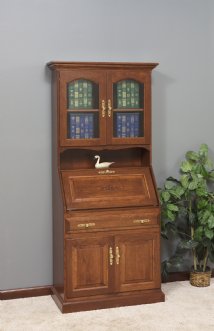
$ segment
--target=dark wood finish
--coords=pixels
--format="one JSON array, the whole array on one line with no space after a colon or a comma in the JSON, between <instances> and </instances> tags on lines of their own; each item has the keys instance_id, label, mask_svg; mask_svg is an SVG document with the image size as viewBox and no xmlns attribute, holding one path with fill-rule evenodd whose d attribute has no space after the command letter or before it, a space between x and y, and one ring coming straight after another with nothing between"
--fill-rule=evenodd
<instances>
[{"instance_id":1,"label":"dark wood finish","mask_svg":"<svg viewBox=\"0 0 214 331\"><path fill-rule=\"evenodd\" d=\"M157 199L149 168L140 168L126 168L111 170L110 174L100 170L85 170L84 175L78 171L62 171L62 179L65 193L66 210L80 209L101 208L116 207L157 205Z\"/></svg>"},{"instance_id":2,"label":"dark wood finish","mask_svg":"<svg viewBox=\"0 0 214 331\"><path fill-rule=\"evenodd\" d=\"M65 70L72 70L76 69L77 70L84 69L84 70L88 69L93 70L98 68L102 70L107 69L121 70L122 69L132 69L130 70L136 69L141 71L145 71L149 70L150 71L156 67L160 63L145 63L139 62L141 63L125 62L80 62L52 61L47 64L47 66L52 70L60 71Z\"/></svg>"},{"instance_id":3,"label":"dark wood finish","mask_svg":"<svg viewBox=\"0 0 214 331\"><path fill-rule=\"evenodd\" d=\"M136 228L140 229L149 227L154 226L159 226L159 208L135 208L134 210L130 208L118 208L116 209L108 209L110 210L103 209L97 210L92 213L88 213L88 211L74 211L65 215L65 230L67 234L69 234L78 231L79 233L83 232L90 233L88 232L107 231L117 229L136 229ZM80 225L85 224L91 224L88 228Z\"/></svg>"},{"instance_id":4,"label":"dark wood finish","mask_svg":"<svg viewBox=\"0 0 214 331\"><path fill-rule=\"evenodd\" d=\"M52 98L53 102L52 123L52 195L53 217L53 282L54 286L62 296L64 292L64 213L63 198L61 178L59 175L60 164L59 155L59 121L58 104L59 100L58 91L60 87L59 84L59 73L54 71L52 82Z\"/></svg>"},{"instance_id":5,"label":"dark wood finish","mask_svg":"<svg viewBox=\"0 0 214 331\"><path fill-rule=\"evenodd\" d=\"M113 292L113 266L109 267L109 250L113 245L113 237L96 236L88 238L88 236L82 238L74 239L66 239L66 259L67 263L66 282L66 290L67 298L104 294Z\"/></svg>"},{"instance_id":6,"label":"dark wood finish","mask_svg":"<svg viewBox=\"0 0 214 331\"><path fill-rule=\"evenodd\" d=\"M140 147L126 148L119 146L118 149L112 150L112 145L110 149L101 150L83 149L67 149L63 151L60 156L60 162L62 171L63 170L93 169L95 162L94 155L99 154L103 162L110 160L115 163L110 167L115 169L115 167L119 168L138 167L148 167L150 164L150 150L145 149Z\"/></svg>"},{"instance_id":7,"label":"dark wood finish","mask_svg":"<svg viewBox=\"0 0 214 331\"><path fill-rule=\"evenodd\" d=\"M53 166L54 260L54 273L53 298L62 312L68 312L163 301L164 295L161 290L160 269L160 206L154 177L151 164L151 72L158 63L87 63L52 62L47 65L53 72ZM74 109L68 109L67 95L68 91L68 84L79 79L90 81L97 87L95 96L100 98L93 104L94 109L78 109L79 113L90 112L96 115L98 126L94 138L86 139L81 138L75 139L69 138L67 121L71 112L75 113ZM141 108L128 109L128 112L136 112L143 113L140 132L136 137L118 138L113 129L114 113L127 110L114 108L115 104L114 84L127 79L139 82L140 88L144 88L143 101L139 103ZM101 162L114 162L110 169L95 169L94 156L98 154L101 158Z\"/></svg>"},{"instance_id":8,"label":"dark wood finish","mask_svg":"<svg viewBox=\"0 0 214 331\"><path fill-rule=\"evenodd\" d=\"M3 300L14 299L30 297L35 297L40 296L51 295L52 293L52 291L51 286L42 286L40 287L24 288L20 289L4 290L0 291L0 299Z\"/></svg>"},{"instance_id":9,"label":"dark wood finish","mask_svg":"<svg viewBox=\"0 0 214 331\"><path fill-rule=\"evenodd\" d=\"M160 234L157 227L151 231L151 227L140 231L139 229L138 233L130 235L130 232L120 235L119 233L116 237L116 249L119 253L118 261L116 261L116 268L118 269L116 273L116 287L118 292L151 289L158 288L160 283L159 260L160 262L160 244L159 240Z\"/></svg>"},{"instance_id":10,"label":"dark wood finish","mask_svg":"<svg viewBox=\"0 0 214 331\"><path fill-rule=\"evenodd\" d=\"M102 71L94 70L78 70L77 72L74 70L67 70L60 73L60 94L61 96L59 101L60 105L60 114L59 112L60 120L59 118L60 124L60 142L61 146L68 146L73 145L72 139L67 139L67 110L68 112L67 105L67 83L71 82L71 81L83 78L93 82L99 86L99 105L101 108L101 102L106 99L105 88L106 90L105 83L105 76ZM76 146L83 146L81 145L88 146L86 145L92 146L101 145L105 144L106 130L106 122L104 117L100 116L99 115L100 137L98 138L90 139L82 141L79 138L75 143Z\"/></svg>"},{"instance_id":11,"label":"dark wood finish","mask_svg":"<svg viewBox=\"0 0 214 331\"><path fill-rule=\"evenodd\" d=\"M60 297L58 293L53 287L53 293L52 297L62 313L68 313L73 312L93 310L100 309L135 305L161 302L165 300L165 297L163 293L159 288L151 290L137 291L118 293L104 295L94 296L79 298L75 298L67 302L63 301L61 295Z\"/></svg>"},{"instance_id":12,"label":"dark wood finish","mask_svg":"<svg viewBox=\"0 0 214 331\"><path fill-rule=\"evenodd\" d=\"M146 101L145 103L146 107L143 109L138 109L144 113L143 130L145 133L144 137L140 137L132 139L128 139L128 144L151 144L151 92L150 75L149 71L130 70L126 70L122 69L124 70L112 71L108 72L107 77L108 82L107 89L107 99L113 100L113 90L112 88L113 84L121 80L127 79L131 79L144 84L145 88L145 92L144 97ZM108 132L107 141L108 144L123 144L125 143L123 138L113 138L113 124L112 120L113 116L108 119L108 124L107 124L109 128ZM113 110L114 112L114 107Z\"/></svg>"}]
</instances>

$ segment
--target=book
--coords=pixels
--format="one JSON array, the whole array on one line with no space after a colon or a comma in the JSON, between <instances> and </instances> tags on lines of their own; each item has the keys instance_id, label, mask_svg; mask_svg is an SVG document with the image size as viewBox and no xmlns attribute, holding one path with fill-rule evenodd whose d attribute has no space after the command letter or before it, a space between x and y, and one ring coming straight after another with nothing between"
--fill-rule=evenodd
<instances>
[{"instance_id":1,"label":"book","mask_svg":"<svg viewBox=\"0 0 214 331\"><path fill-rule=\"evenodd\" d=\"M80 79L80 80L73 81L69 83L68 84L67 89L68 109L91 109L93 106L93 83L87 80Z\"/></svg>"},{"instance_id":2,"label":"book","mask_svg":"<svg viewBox=\"0 0 214 331\"><path fill-rule=\"evenodd\" d=\"M116 85L117 107L118 108L127 108L125 109L134 108L140 108L140 84L137 82L133 80L125 80L118 82Z\"/></svg>"},{"instance_id":3,"label":"book","mask_svg":"<svg viewBox=\"0 0 214 331\"><path fill-rule=\"evenodd\" d=\"M139 137L140 135L140 113L138 112L134 112L128 113L130 112L125 113L119 112L116 115L116 137L127 138L132 137L130 138Z\"/></svg>"},{"instance_id":4,"label":"book","mask_svg":"<svg viewBox=\"0 0 214 331\"><path fill-rule=\"evenodd\" d=\"M73 139L87 139L94 138L94 114L90 113L73 113L73 112L68 114L68 138Z\"/></svg>"}]
</instances>

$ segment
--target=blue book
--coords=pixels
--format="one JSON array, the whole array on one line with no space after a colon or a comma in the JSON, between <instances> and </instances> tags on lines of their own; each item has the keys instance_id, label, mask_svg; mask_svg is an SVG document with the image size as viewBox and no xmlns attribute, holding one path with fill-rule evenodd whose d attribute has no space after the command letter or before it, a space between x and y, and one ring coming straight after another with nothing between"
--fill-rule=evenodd
<instances>
[{"instance_id":1,"label":"blue book","mask_svg":"<svg viewBox=\"0 0 214 331\"><path fill-rule=\"evenodd\" d=\"M75 115L73 113L69 113L68 122L69 120L68 131L68 138L70 138L75 139L76 123L75 119Z\"/></svg>"},{"instance_id":2,"label":"blue book","mask_svg":"<svg viewBox=\"0 0 214 331\"><path fill-rule=\"evenodd\" d=\"M126 115L126 137L130 137L131 131L131 115L132 114L128 113Z\"/></svg>"},{"instance_id":3,"label":"blue book","mask_svg":"<svg viewBox=\"0 0 214 331\"><path fill-rule=\"evenodd\" d=\"M75 132L75 139L80 139L80 115L77 115L76 113L75 118L75 125L76 123Z\"/></svg>"},{"instance_id":4,"label":"blue book","mask_svg":"<svg viewBox=\"0 0 214 331\"><path fill-rule=\"evenodd\" d=\"M84 117L84 138L87 139L89 138L89 116L87 113Z\"/></svg>"},{"instance_id":5,"label":"blue book","mask_svg":"<svg viewBox=\"0 0 214 331\"><path fill-rule=\"evenodd\" d=\"M139 128L140 123L139 118L139 113L135 113L134 116L134 135L135 137L139 137L140 133Z\"/></svg>"},{"instance_id":6,"label":"blue book","mask_svg":"<svg viewBox=\"0 0 214 331\"><path fill-rule=\"evenodd\" d=\"M122 118L121 113L117 113L116 118L116 137L122 137Z\"/></svg>"},{"instance_id":7,"label":"blue book","mask_svg":"<svg viewBox=\"0 0 214 331\"><path fill-rule=\"evenodd\" d=\"M89 119L88 124L89 138L94 138L94 115L92 114L88 114Z\"/></svg>"},{"instance_id":8,"label":"blue book","mask_svg":"<svg viewBox=\"0 0 214 331\"><path fill-rule=\"evenodd\" d=\"M124 138L126 137L126 114L125 113L121 113L121 121L122 125L121 129L122 133L121 131L121 137Z\"/></svg>"},{"instance_id":9,"label":"blue book","mask_svg":"<svg viewBox=\"0 0 214 331\"><path fill-rule=\"evenodd\" d=\"M133 113L131 113L130 116L131 127L130 130L130 137L135 137L135 132L134 128L135 124L135 117Z\"/></svg>"},{"instance_id":10,"label":"blue book","mask_svg":"<svg viewBox=\"0 0 214 331\"><path fill-rule=\"evenodd\" d=\"M88 116L84 114L80 114L80 138L83 139L85 138L85 116Z\"/></svg>"}]
</instances>

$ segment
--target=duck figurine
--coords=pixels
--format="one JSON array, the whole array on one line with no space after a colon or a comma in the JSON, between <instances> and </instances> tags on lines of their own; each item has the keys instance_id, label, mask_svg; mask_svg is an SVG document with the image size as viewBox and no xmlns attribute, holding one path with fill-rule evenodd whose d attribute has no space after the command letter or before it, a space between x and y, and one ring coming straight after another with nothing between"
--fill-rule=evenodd
<instances>
[{"instance_id":1,"label":"duck figurine","mask_svg":"<svg viewBox=\"0 0 214 331\"><path fill-rule=\"evenodd\" d=\"M96 169L105 169L109 168L110 165L114 163L115 162L101 162L100 164L100 157L101 156L97 155L93 158L97 159L95 166Z\"/></svg>"}]
</instances>

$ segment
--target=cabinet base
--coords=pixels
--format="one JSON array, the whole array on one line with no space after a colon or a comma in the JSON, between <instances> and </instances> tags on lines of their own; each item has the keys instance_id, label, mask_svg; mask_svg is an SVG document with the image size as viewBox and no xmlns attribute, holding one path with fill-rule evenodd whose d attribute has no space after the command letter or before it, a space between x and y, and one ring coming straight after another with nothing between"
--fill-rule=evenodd
<instances>
[{"instance_id":1,"label":"cabinet base","mask_svg":"<svg viewBox=\"0 0 214 331\"><path fill-rule=\"evenodd\" d=\"M57 292L55 288L52 288L52 293L53 291L52 297L55 302L62 313L67 313L92 310L110 308L125 306L137 305L142 304L147 304L165 301L165 296L161 289L156 289L141 291L122 293L116 294L102 295L90 297L76 298L72 299L67 302L64 301L61 295Z\"/></svg>"}]
</instances>

